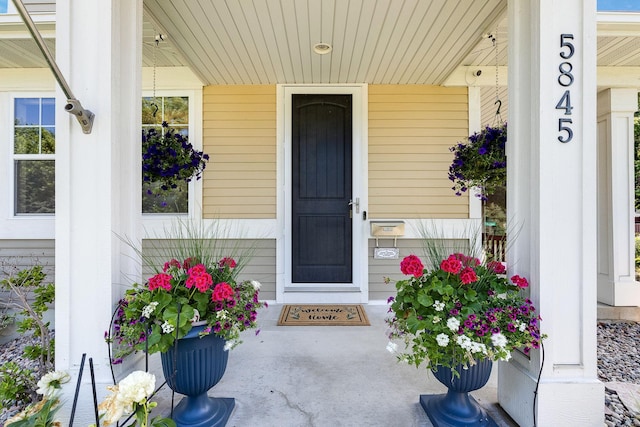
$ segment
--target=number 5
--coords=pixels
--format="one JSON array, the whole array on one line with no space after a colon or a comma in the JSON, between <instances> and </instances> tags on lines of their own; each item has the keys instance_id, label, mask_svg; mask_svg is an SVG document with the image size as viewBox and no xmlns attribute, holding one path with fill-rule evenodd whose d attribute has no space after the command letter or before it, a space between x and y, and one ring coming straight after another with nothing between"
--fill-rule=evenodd
<instances>
[{"instance_id":1,"label":"number 5","mask_svg":"<svg viewBox=\"0 0 640 427\"><path fill-rule=\"evenodd\" d=\"M574 46L572 42L565 40L568 39L573 40L575 35L571 34L561 34L560 37L560 47L562 48L566 47L570 50L569 51L568 53L562 52L560 52L560 57L564 59L568 59L572 57L575 51L575 50Z\"/></svg>"},{"instance_id":2,"label":"number 5","mask_svg":"<svg viewBox=\"0 0 640 427\"><path fill-rule=\"evenodd\" d=\"M563 126L565 123L572 124L572 119L568 118L560 118L558 123L559 125L559 132L566 131L568 136L564 139L562 135L558 136L558 140L563 143L567 143L571 141L573 137L573 132L571 128L567 126Z\"/></svg>"}]
</instances>

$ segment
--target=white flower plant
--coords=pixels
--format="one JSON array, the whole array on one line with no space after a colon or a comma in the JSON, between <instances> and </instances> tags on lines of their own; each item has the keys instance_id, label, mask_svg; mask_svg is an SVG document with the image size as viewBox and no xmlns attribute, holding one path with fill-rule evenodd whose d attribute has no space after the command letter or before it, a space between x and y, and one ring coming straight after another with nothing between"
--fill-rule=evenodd
<instances>
[{"instance_id":1,"label":"white flower plant","mask_svg":"<svg viewBox=\"0 0 640 427\"><path fill-rule=\"evenodd\" d=\"M135 426L140 427L175 427L176 425L173 420L159 416L149 419L150 414L152 409L156 407L157 403L149 400L155 391L155 386L156 380L154 375L150 373L142 371L134 371L126 377L117 385L106 387L111 393L98 407L101 422L101 426L111 426L125 416L135 415Z\"/></svg>"},{"instance_id":2,"label":"white flower plant","mask_svg":"<svg viewBox=\"0 0 640 427\"><path fill-rule=\"evenodd\" d=\"M477 360L508 361L516 348L527 354L533 349L539 348L546 335L541 334L539 327L541 318L530 300L520 292L528 286L528 281L523 277L516 275L507 280L504 264L494 261L482 266L479 259L459 253L455 253L442 260L436 268L426 269L420 259L414 255L406 256L400 264L401 272L410 278L396 282L397 295L388 299L390 316L385 320L390 327L388 335L391 341L387 349L397 355L399 359L417 367L424 363L428 369L435 370L438 366L449 367L455 375L459 375L458 369L475 364ZM395 340L404 344L404 350L399 350Z\"/></svg>"},{"instance_id":3,"label":"white flower plant","mask_svg":"<svg viewBox=\"0 0 640 427\"><path fill-rule=\"evenodd\" d=\"M42 396L42 400L29 406L19 413L6 421L5 427L61 427L61 422L53 420L55 412L60 408L60 398L59 396L62 384L70 381L70 377L68 373L63 371L52 371L42 376L37 383L37 388L36 393Z\"/></svg>"}]
</instances>

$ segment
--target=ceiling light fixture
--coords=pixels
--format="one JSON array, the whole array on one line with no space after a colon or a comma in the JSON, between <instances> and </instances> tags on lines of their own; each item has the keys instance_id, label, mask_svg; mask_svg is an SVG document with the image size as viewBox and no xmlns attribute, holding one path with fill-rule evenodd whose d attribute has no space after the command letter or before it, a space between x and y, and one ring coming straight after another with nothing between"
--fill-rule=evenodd
<instances>
[{"instance_id":1,"label":"ceiling light fixture","mask_svg":"<svg viewBox=\"0 0 640 427\"><path fill-rule=\"evenodd\" d=\"M321 42L314 45L313 49L316 54L322 55L330 53L332 51L332 47L330 44Z\"/></svg>"}]
</instances>

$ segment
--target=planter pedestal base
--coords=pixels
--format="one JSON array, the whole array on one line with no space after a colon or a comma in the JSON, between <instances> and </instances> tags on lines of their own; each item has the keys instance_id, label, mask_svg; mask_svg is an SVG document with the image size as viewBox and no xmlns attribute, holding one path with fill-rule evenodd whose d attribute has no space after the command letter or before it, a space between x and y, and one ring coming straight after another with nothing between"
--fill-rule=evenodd
<instances>
[{"instance_id":1,"label":"planter pedestal base","mask_svg":"<svg viewBox=\"0 0 640 427\"><path fill-rule=\"evenodd\" d=\"M420 395L420 403L432 423L434 427L498 427L494 420L490 418L484 409L476 402L474 398L466 393L459 393L450 391L446 394L434 395Z\"/></svg>"},{"instance_id":2,"label":"planter pedestal base","mask_svg":"<svg viewBox=\"0 0 640 427\"><path fill-rule=\"evenodd\" d=\"M231 415L235 406L235 398L215 398L207 396L206 393L198 396L190 396L183 398L179 404L174 408L173 419L176 423L177 427L224 427Z\"/></svg>"}]
</instances>

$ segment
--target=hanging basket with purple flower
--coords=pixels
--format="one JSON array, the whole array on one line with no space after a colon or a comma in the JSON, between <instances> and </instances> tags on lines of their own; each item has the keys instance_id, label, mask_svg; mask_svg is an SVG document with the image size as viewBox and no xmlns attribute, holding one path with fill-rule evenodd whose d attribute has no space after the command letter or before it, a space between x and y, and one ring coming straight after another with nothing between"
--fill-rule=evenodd
<instances>
[{"instance_id":1,"label":"hanging basket with purple flower","mask_svg":"<svg viewBox=\"0 0 640 427\"><path fill-rule=\"evenodd\" d=\"M449 150L454 153L454 159L449 169L448 177L454 184L452 188L458 197L473 187L477 187L479 191L478 196L485 201L498 188L506 186L506 159L505 148L507 137L507 126L506 122L498 126L486 126L480 131L469 136L466 142L459 142Z\"/></svg>"},{"instance_id":2,"label":"hanging basket with purple flower","mask_svg":"<svg viewBox=\"0 0 640 427\"><path fill-rule=\"evenodd\" d=\"M189 182L194 179L200 179L210 156L194 148L192 144L188 142L188 137L169 127L167 122L163 121L161 130L149 128L142 131L142 172L143 182L148 183L154 182L161 184L156 188L146 190L151 194L160 194L168 190L177 188L180 181Z\"/></svg>"}]
</instances>

